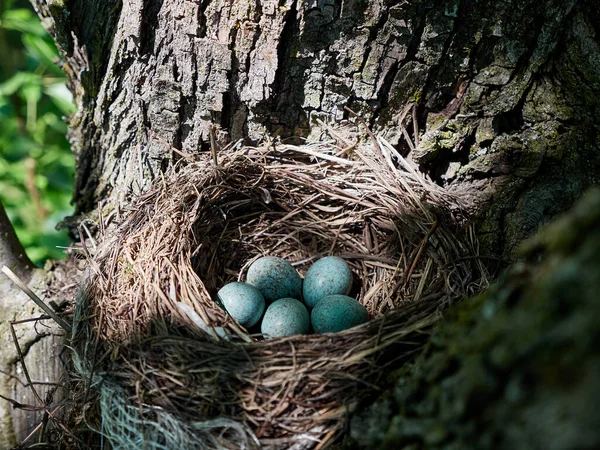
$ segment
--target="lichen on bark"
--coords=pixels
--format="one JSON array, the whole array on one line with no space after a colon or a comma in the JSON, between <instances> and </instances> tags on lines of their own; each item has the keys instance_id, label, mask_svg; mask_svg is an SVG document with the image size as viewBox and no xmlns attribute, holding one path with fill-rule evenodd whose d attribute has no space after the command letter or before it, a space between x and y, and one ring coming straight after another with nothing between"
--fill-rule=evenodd
<instances>
[{"instance_id":1,"label":"lichen on bark","mask_svg":"<svg viewBox=\"0 0 600 450\"><path fill-rule=\"evenodd\" d=\"M442 1L332 0L257 0L240 2L172 0L98 1L33 1L60 46L79 110L70 123L70 138L79 161L75 193L76 219L96 211L99 200L112 209L126 204L183 152L191 154L208 149L213 128L220 146L242 138L254 143L268 136L311 138L322 130L316 119L331 123L349 119L346 106L361 114L371 126L440 184L467 194L479 222L484 250L512 258L519 242L552 216L568 207L586 186L597 183L596 174L600 166L594 124L600 120L600 87L597 13L591 0ZM402 111L413 103L417 106L406 117L405 125L415 141L417 131L423 144L411 154L398 121Z\"/></svg>"}]
</instances>

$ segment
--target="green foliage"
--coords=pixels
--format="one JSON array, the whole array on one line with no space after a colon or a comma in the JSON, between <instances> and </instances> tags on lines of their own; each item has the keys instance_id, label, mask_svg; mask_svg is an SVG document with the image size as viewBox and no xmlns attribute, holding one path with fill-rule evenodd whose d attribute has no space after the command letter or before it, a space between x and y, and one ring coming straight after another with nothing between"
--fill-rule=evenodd
<instances>
[{"instance_id":1,"label":"green foliage","mask_svg":"<svg viewBox=\"0 0 600 450\"><path fill-rule=\"evenodd\" d=\"M55 45L26 1L0 0L0 199L3 203L20 239L33 263L42 264L48 258L59 259L64 256L62 249L56 247L68 245L69 240L66 231L57 232L54 227L65 216L71 213L70 199L72 194L74 171L74 160L66 136L67 126L61 117L70 115L74 110L70 93L65 86L65 77L56 63L59 58Z\"/></svg>"}]
</instances>

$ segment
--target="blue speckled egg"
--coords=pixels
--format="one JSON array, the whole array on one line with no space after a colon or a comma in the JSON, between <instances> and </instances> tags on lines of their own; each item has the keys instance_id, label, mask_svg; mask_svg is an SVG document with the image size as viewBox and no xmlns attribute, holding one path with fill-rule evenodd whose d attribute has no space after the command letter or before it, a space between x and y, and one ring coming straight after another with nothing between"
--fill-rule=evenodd
<instances>
[{"instance_id":1,"label":"blue speckled egg","mask_svg":"<svg viewBox=\"0 0 600 450\"><path fill-rule=\"evenodd\" d=\"M299 299L302 288L302 280L300 276L293 266L288 262L281 258L270 256L260 258L249 267L247 275L247 282L260 290L268 303L279 299L288 297Z\"/></svg>"},{"instance_id":2,"label":"blue speckled egg","mask_svg":"<svg viewBox=\"0 0 600 450\"><path fill-rule=\"evenodd\" d=\"M308 333L310 326L310 320L308 311L304 305L299 301L293 298L282 298L272 303L266 310L261 326L261 332L267 337L281 337Z\"/></svg>"},{"instance_id":3,"label":"blue speckled egg","mask_svg":"<svg viewBox=\"0 0 600 450\"><path fill-rule=\"evenodd\" d=\"M330 333L342 331L359 325L368 321L368 313L364 306L354 299L345 295L330 295L321 299L315 306L311 313L311 320L313 328L316 333Z\"/></svg>"},{"instance_id":4,"label":"blue speckled egg","mask_svg":"<svg viewBox=\"0 0 600 450\"><path fill-rule=\"evenodd\" d=\"M244 327L250 327L258 323L265 309L266 303L263 295L257 288L249 284L241 282L232 282L220 289L217 294L223 306L228 313L233 318Z\"/></svg>"},{"instance_id":5,"label":"blue speckled egg","mask_svg":"<svg viewBox=\"0 0 600 450\"><path fill-rule=\"evenodd\" d=\"M313 308L319 300L326 296L336 294L346 295L350 292L352 285L352 273L348 264L342 258L334 256L329 256L318 260L308 270L304 281L303 290L303 297L306 304L309 308Z\"/></svg>"}]
</instances>

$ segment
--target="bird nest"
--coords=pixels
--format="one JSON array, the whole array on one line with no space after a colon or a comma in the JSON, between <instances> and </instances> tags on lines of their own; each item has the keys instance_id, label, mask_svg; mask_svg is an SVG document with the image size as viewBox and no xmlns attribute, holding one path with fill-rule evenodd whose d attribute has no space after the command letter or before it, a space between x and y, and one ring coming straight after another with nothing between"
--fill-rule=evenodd
<instances>
[{"instance_id":1,"label":"bird nest","mask_svg":"<svg viewBox=\"0 0 600 450\"><path fill-rule=\"evenodd\" d=\"M472 233L452 223L459 201L423 177L382 138L374 145L341 150L330 144L265 146L260 148L238 147L222 153L218 165L209 157L180 161L159 178L153 187L138 198L114 232L104 231L103 242L92 261L86 290L78 301L73 342L75 371L87 382L85 420L117 448L171 449L276 448L322 448L340 436L349 413L389 384L389 375L418 352L440 315L440 308L454 300L477 291L486 283L485 272L476 255L477 245ZM264 340L254 329L246 330L231 319L215 302L216 291L228 282L245 279L245 270L256 258L267 255L284 257L303 275L311 263L325 255L338 255L348 261L354 273L354 296L369 310L370 322L338 334L314 334Z\"/></svg>"}]
</instances>

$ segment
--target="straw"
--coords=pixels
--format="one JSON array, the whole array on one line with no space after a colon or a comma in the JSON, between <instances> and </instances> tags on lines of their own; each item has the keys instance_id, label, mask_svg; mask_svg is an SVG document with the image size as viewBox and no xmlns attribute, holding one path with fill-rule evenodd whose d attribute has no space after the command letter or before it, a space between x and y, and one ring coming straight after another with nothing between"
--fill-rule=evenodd
<instances>
[{"instance_id":1,"label":"straw","mask_svg":"<svg viewBox=\"0 0 600 450\"><path fill-rule=\"evenodd\" d=\"M449 219L460 206L460 200L420 175L383 139L375 138L379 151L358 143L350 156L342 157L339 148L327 143L230 148L219 152L218 168L208 154L193 162L182 160L134 203L117 229L106 229L92 264L85 295L78 300L73 345L78 376L89 380L86 397L94 396L102 420L95 423L108 440L125 448L319 448L335 440L343 430L345 418L361 401L388 387L390 374L417 354L448 304L485 287L487 279L476 249L476 239ZM263 254L284 257L303 274L317 258L331 254L346 258L354 273L353 295L365 305L372 319L366 324L338 334L311 335L267 340L235 323L214 300L216 291L228 282L244 279L248 265Z\"/></svg>"}]
</instances>

